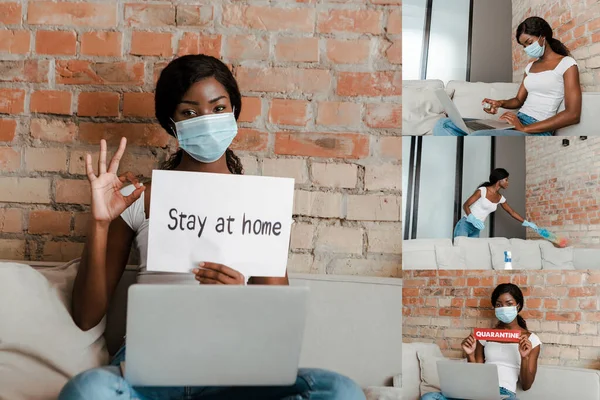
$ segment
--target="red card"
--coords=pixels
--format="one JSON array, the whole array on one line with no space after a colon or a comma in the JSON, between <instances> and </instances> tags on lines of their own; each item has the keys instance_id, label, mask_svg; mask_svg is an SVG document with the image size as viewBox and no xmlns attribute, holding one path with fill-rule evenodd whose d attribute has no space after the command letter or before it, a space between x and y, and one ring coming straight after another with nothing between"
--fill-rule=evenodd
<instances>
[{"instance_id":1,"label":"red card","mask_svg":"<svg viewBox=\"0 0 600 400\"><path fill-rule=\"evenodd\" d=\"M476 340L482 340L498 342L517 343L519 342L521 331L517 330L486 329L476 328L474 330L474 336Z\"/></svg>"}]
</instances>

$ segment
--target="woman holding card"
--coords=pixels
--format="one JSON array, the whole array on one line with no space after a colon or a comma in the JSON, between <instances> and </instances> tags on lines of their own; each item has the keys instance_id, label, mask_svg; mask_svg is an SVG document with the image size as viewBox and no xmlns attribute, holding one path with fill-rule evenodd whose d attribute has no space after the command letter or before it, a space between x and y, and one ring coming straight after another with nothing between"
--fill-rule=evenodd
<instances>
[{"instance_id":1,"label":"woman holding card","mask_svg":"<svg viewBox=\"0 0 600 400\"><path fill-rule=\"evenodd\" d=\"M123 138L117 151L107 168L107 148L105 140L101 141L97 176L93 171L91 155L86 156L86 172L91 185L91 218L88 237L82 256L73 291L72 305L74 322L85 331L97 325L106 314L113 294L126 266L131 246L135 243L140 255L138 283L224 284L237 285L251 284L272 285L288 285L288 277L246 277L228 266L207 262L201 263L190 274L150 273L145 269L148 249L149 208L152 184L142 185L130 172L117 177L117 172L127 141ZM240 160L229 148L237 133L237 120L241 111L241 95L234 77L226 65L214 57L202 55L189 55L173 60L162 72L157 84L155 95L156 116L163 129L178 139L179 150L163 165L163 169L230 174L242 174L243 170ZM296 384L288 387L218 388L175 388L133 387L123 379L118 366L125 358L125 346L116 355L110 367L87 371L73 378L62 391L59 399L164 399L181 398L185 394L197 399L245 399L249 398L288 399L311 397L336 400L364 400L364 393L353 381L337 373L313 369L300 369ZM127 181L132 184L124 188Z\"/></svg>"},{"instance_id":2,"label":"woman holding card","mask_svg":"<svg viewBox=\"0 0 600 400\"><path fill-rule=\"evenodd\" d=\"M490 214L495 211L499 205L516 220L522 223L523 226L538 230L537 226L533 223L526 220L513 210L508 204L505 198L500 191L508 188L509 182L508 183L509 172L502 168L498 168L493 170L489 177L489 181L482 183L474 193L467 200L463 205L465 216L459 220L455 227L453 237L464 236L474 238L478 238L485 225L485 221Z\"/></svg>"},{"instance_id":3,"label":"woman holding card","mask_svg":"<svg viewBox=\"0 0 600 400\"><path fill-rule=\"evenodd\" d=\"M467 357L467 361L471 363L488 363L497 365L500 385L499 391L501 395L508 396L508 400L516 400L517 383L519 382L523 390L529 390L532 386L536 377L538 359L540 352L541 342L537 335L528 331L526 321L518 314L523 310L524 299L523 294L519 287L510 283L505 283L497 286L493 292L491 298L497 320L495 329L520 331L519 343L503 343L492 341L478 340L471 334L462 341L462 347ZM439 393L432 392L422 396L421 400L451 400Z\"/></svg>"}]
</instances>

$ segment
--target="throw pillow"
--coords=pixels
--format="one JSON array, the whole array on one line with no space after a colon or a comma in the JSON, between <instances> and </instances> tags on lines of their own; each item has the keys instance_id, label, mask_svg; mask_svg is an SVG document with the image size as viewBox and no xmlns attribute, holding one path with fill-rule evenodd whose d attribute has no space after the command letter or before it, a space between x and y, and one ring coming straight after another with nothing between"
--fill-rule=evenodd
<instances>
[{"instance_id":1,"label":"throw pillow","mask_svg":"<svg viewBox=\"0 0 600 400\"><path fill-rule=\"evenodd\" d=\"M466 258L464 250L462 247L458 247L440 246L436 245L435 250L436 258L438 269L443 270L462 270L466 269Z\"/></svg>"},{"instance_id":2,"label":"throw pillow","mask_svg":"<svg viewBox=\"0 0 600 400\"><path fill-rule=\"evenodd\" d=\"M48 268L43 274L27 265L9 262L0 264L0 386L3 398L14 400L45 400L56 399L61 389L72 376L89 369L108 363L108 356L103 339L104 322L84 333L75 324L70 315L70 306L71 292L78 265L78 259L61 267Z\"/></svg>"},{"instance_id":3,"label":"throw pillow","mask_svg":"<svg viewBox=\"0 0 600 400\"><path fill-rule=\"evenodd\" d=\"M437 362L441 360L462 362L466 362L466 359L459 359L461 360L447 358L441 355L432 354L431 352L423 351L418 351L417 354L419 361L421 376L420 392L421 396L427 393L434 392L441 392L437 367Z\"/></svg>"},{"instance_id":4,"label":"throw pillow","mask_svg":"<svg viewBox=\"0 0 600 400\"><path fill-rule=\"evenodd\" d=\"M513 268L527 270L537 270L542 269L542 262L540 244L544 241L538 240L510 239L512 249L513 263Z\"/></svg>"},{"instance_id":5,"label":"throw pillow","mask_svg":"<svg viewBox=\"0 0 600 400\"><path fill-rule=\"evenodd\" d=\"M445 117L443 106L435 94L434 89L426 87L407 87L403 88L402 105L402 135L408 135L419 136L432 134L433 129L438 120ZM454 90L446 90L446 93L452 98Z\"/></svg>"},{"instance_id":6,"label":"throw pillow","mask_svg":"<svg viewBox=\"0 0 600 400\"><path fill-rule=\"evenodd\" d=\"M514 259L514 253L511 245L507 245L494 243L489 243L489 249L491 254L492 266L494 270L505 270L504 253L506 251L510 251L513 258L512 265L513 269L516 269Z\"/></svg>"},{"instance_id":7,"label":"throw pillow","mask_svg":"<svg viewBox=\"0 0 600 400\"><path fill-rule=\"evenodd\" d=\"M540 243L540 247L542 258L542 269L551 270L575 270L574 261L574 250L572 247L562 248L555 248L551 243L545 242Z\"/></svg>"}]
</instances>

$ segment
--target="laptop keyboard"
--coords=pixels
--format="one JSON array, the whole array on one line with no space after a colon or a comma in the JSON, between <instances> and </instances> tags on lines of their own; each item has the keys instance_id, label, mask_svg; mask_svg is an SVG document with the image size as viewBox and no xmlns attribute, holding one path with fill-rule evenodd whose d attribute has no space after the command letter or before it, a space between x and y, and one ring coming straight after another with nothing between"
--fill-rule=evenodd
<instances>
[{"instance_id":1,"label":"laptop keyboard","mask_svg":"<svg viewBox=\"0 0 600 400\"><path fill-rule=\"evenodd\" d=\"M494 129L494 127L484 124L474 121L467 121L466 123L467 127L475 131L491 129Z\"/></svg>"}]
</instances>

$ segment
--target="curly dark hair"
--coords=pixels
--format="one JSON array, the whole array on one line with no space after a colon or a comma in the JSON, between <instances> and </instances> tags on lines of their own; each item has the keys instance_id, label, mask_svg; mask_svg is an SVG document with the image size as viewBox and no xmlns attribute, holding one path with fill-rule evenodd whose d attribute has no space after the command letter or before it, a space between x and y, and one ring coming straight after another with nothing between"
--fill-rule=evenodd
<instances>
[{"instance_id":1,"label":"curly dark hair","mask_svg":"<svg viewBox=\"0 0 600 400\"><path fill-rule=\"evenodd\" d=\"M175 136L175 131L172 119L176 109L185 94L193 84L204 79L212 77L224 86L229 96L236 120L237 120L241 112L241 94L234 76L226 65L217 58L202 54L197 55L187 55L174 59L162 71L156 86L155 95L155 114L158 121L168 134ZM234 174L243 174L243 167L239 158L229 147L226 151L226 161L229 171ZM180 163L183 157L183 150L180 149L166 161L161 164L160 168L170 170L176 168Z\"/></svg>"},{"instance_id":2,"label":"curly dark hair","mask_svg":"<svg viewBox=\"0 0 600 400\"><path fill-rule=\"evenodd\" d=\"M554 52L564 56L570 56L570 53L568 49L562 42L557 39L553 38L553 32L549 23L542 18L538 17L529 17L518 26L516 32L516 39L519 43L519 38L523 33L538 37L544 37Z\"/></svg>"}]
</instances>

